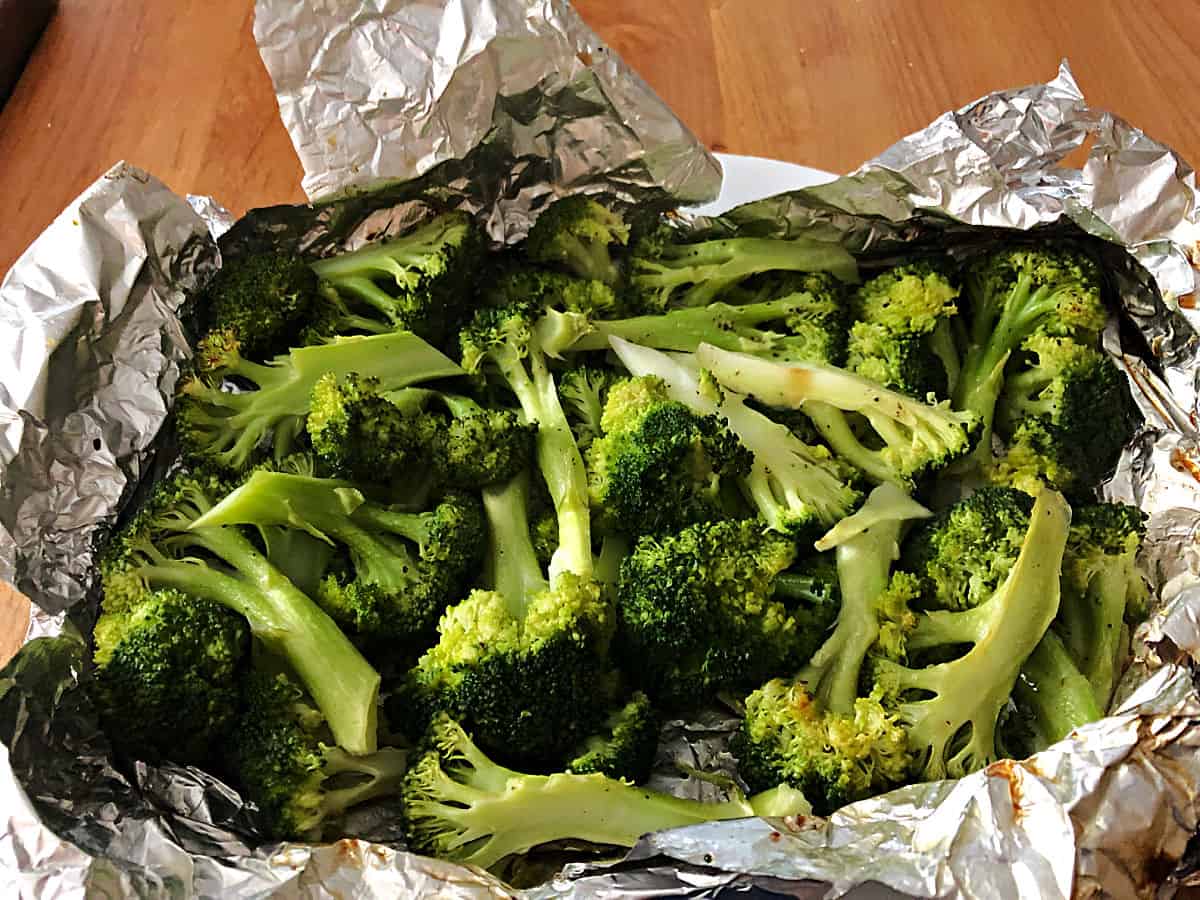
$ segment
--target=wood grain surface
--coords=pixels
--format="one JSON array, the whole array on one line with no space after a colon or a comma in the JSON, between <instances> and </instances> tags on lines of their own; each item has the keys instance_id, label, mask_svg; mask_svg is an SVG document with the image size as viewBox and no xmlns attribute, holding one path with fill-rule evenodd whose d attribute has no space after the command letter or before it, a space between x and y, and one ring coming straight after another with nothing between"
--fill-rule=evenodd
<instances>
[{"instance_id":1,"label":"wood grain surface","mask_svg":"<svg viewBox=\"0 0 1200 900\"><path fill-rule=\"evenodd\" d=\"M1200 33L1200 3L1166 0L869 0L575 0L583 16L660 94L703 141L714 149L790 160L833 171L846 171L942 113L993 89L1047 80L1066 56L1092 105L1114 110L1193 160L1200 159L1200 116L1194 115L1191 76L1200 66L1200 46L1187 36ZM299 169L251 35L252 0L180 0L172 2L64 0L0 116L0 268L2 273L70 200L114 162L124 158L156 174L179 193L212 194L238 214L254 206L302 200ZM26 608L0 592L0 664L13 652L26 628Z\"/></svg>"}]
</instances>

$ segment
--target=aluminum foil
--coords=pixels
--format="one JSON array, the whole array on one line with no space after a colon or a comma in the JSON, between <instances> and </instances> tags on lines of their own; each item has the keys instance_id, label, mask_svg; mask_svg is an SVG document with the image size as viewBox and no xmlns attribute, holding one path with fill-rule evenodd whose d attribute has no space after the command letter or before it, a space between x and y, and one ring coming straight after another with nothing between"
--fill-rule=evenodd
<instances>
[{"instance_id":1,"label":"aluminum foil","mask_svg":"<svg viewBox=\"0 0 1200 900\"><path fill-rule=\"evenodd\" d=\"M484 874L405 852L393 834L320 846L264 845L240 796L202 771L174 766L117 768L86 700L90 552L97 530L111 522L155 464L156 439L186 347L180 313L187 289L223 256L273 243L316 255L398 229L445 205L469 209L499 242L517 239L547 201L563 191L601 191L623 203L689 202L715 195L718 171L710 156L562 3L489 0L376 0L340 23L338 5L260 0L256 30L313 195L346 195L317 205L258 210L235 224L211 199L176 197L144 173L120 165L91 188L29 249L0 288L0 575L15 580L38 603L28 645L0 675L0 895L23 897L83 897L712 896L751 891L792 896L1134 897L1189 879L1200 849L1185 849L1197 827L1200 743L1196 666L1200 653L1200 433L1196 432L1197 339L1193 327L1193 174L1174 154L1117 118L1088 108L1065 67L1050 84L997 93L943 117L848 177L821 187L765 200L687 227L783 233L812 229L878 257L929 241L967 253L989 238L977 226L1055 227L1118 242L1108 259L1124 314L1105 342L1127 370L1147 420L1104 494L1138 503L1152 515L1146 560L1161 598L1138 638L1112 714L1029 761L998 763L963 780L904 788L817 819L717 823L650 836L615 866L576 863L555 869L539 886L519 893ZM690 797L720 792L722 784L678 769L732 773L725 740L731 721L717 712L706 719L667 724L656 783ZM1090 137L1094 142L1083 170L1061 169L1061 159Z\"/></svg>"}]
</instances>

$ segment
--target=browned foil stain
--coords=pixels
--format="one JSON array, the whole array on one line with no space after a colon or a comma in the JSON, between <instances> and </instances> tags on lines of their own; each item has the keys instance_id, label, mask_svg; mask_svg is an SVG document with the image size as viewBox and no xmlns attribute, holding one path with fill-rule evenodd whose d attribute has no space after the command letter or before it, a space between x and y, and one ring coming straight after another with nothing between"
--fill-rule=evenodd
<instances>
[{"instance_id":1,"label":"browned foil stain","mask_svg":"<svg viewBox=\"0 0 1200 900\"><path fill-rule=\"evenodd\" d=\"M1194 458L1192 453L1177 447L1171 452L1170 459L1170 464L1175 470L1188 475L1199 483L1200 481L1200 462Z\"/></svg>"},{"instance_id":2,"label":"browned foil stain","mask_svg":"<svg viewBox=\"0 0 1200 900\"><path fill-rule=\"evenodd\" d=\"M1178 306L1183 309L1190 310L1194 310L1196 306L1195 294L1191 293L1190 293L1177 297L1176 301Z\"/></svg>"},{"instance_id":3,"label":"browned foil stain","mask_svg":"<svg viewBox=\"0 0 1200 900\"><path fill-rule=\"evenodd\" d=\"M989 777L997 777L1005 779L1008 787L1014 822L1019 822L1023 819L1025 812L1023 801L1023 781L1024 773L1019 764L1011 760L1005 759L990 764L985 770L985 774Z\"/></svg>"}]
</instances>

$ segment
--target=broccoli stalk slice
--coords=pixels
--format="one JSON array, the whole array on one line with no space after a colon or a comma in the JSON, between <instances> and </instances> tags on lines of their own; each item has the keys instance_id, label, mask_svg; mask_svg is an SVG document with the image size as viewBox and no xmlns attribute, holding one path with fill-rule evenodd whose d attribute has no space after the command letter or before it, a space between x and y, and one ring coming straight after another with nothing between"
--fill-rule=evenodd
<instances>
[{"instance_id":1,"label":"broccoli stalk slice","mask_svg":"<svg viewBox=\"0 0 1200 900\"><path fill-rule=\"evenodd\" d=\"M502 485L484 488L482 493L484 509L489 525L489 579L494 591L502 597L512 618L519 623L524 619L530 600L550 587L542 571L530 534L528 515L528 478L523 474Z\"/></svg>"},{"instance_id":2,"label":"broccoli stalk slice","mask_svg":"<svg viewBox=\"0 0 1200 900\"><path fill-rule=\"evenodd\" d=\"M807 684L808 693L817 699L825 709L836 714L851 714L859 694L860 673L866 656L879 637L881 613L878 602L888 586L891 566L898 557L901 530L909 519L930 517L931 513L895 486L885 483L871 492L861 509L835 526L835 543L825 540L818 542L824 549L835 545L841 605L833 632L795 680Z\"/></svg>"},{"instance_id":3,"label":"broccoli stalk slice","mask_svg":"<svg viewBox=\"0 0 1200 900\"><path fill-rule=\"evenodd\" d=\"M928 470L941 468L968 452L978 424L975 415L954 411L945 404L931 405L899 392L891 391L866 378L833 367L801 363L782 364L705 345L695 354L701 365L709 369L723 385L748 394L771 406L800 409L810 417L836 454L853 463L875 481L892 481L904 486ZM856 413L864 417L885 446L878 450L863 446L843 414Z\"/></svg>"},{"instance_id":4,"label":"broccoli stalk slice","mask_svg":"<svg viewBox=\"0 0 1200 900\"><path fill-rule=\"evenodd\" d=\"M1057 634L1051 630L1046 632L1023 666L1013 691L1013 698L1021 712L1025 714L1032 729L1035 751L1043 749L1064 738L1077 728L1102 717L1103 713L1087 677L1076 666Z\"/></svg>"},{"instance_id":5,"label":"broccoli stalk slice","mask_svg":"<svg viewBox=\"0 0 1200 900\"><path fill-rule=\"evenodd\" d=\"M635 376L652 375L661 379L670 397L703 415L715 414L725 419L729 427L754 456L751 472L742 482L745 492L772 529L790 533L815 521L827 527L848 514L858 500L857 492L842 481L818 451L802 442L785 426L746 406L742 396L729 392L717 396L703 385L699 370L656 350L630 343L614 336L610 338L611 345L625 367Z\"/></svg>"},{"instance_id":6,"label":"broccoli stalk slice","mask_svg":"<svg viewBox=\"0 0 1200 900\"><path fill-rule=\"evenodd\" d=\"M407 770L408 752L399 748L385 747L365 756L352 755L339 747L325 748L322 775L325 782L337 784L340 776L349 776L347 786L324 788L317 803L316 816L319 821L328 821L363 803L371 800L394 795L402 783Z\"/></svg>"},{"instance_id":7,"label":"broccoli stalk slice","mask_svg":"<svg viewBox=\"0 0 1200 900\"><path fill-rule=\"evenodd\" d=\"M171 538L174 551L193 547L206 550L230 565L239 574L230 576L200 562L167 557L150 546L139 548L148 562L132 567L128 573L151 587L171 587L196 597L220 603L246 617L254 634L278 655L288 661L326 718L337 743L356 755L373 752L376 747L376 710L380 678L331 618L265 559L247 538L233 528L192 526L192 530L183 532L188 523L180 522L181 533Z\"/></svg>"},{"instance_id":8,"label":"broccoli stalk slice","mask_svg":"<svg viewBox=\"0 0 1200 900\"><path fill-rule=\"evenodd\" d=\"M464 374L458 365L421 339L407 332L374 336L341 338L327 344L293 349L265 365L244 360L233 346L227 349L219 364L210 361L210 369L216 376L237 377L253 382L257 389L234 394L195 378L183 384L180 411L181 434L188 449L236 471L246 467L252 454L268 434L274 437L276 459L286 455L303 425L315 384L327 372L339 378L354 373L379 380L380 390L395 390L417 382Z\"/></svg>"},{"instance_id":9,"label":"broccoli stalk slice","mask_svg":"<svg viewBox=\"0 0 1200 900\"><path fill-rule=\"evenodd\" d=\"M620 319L593 319L576 312L548 310L538 326L546 352L556 357L565 352L578 352L608 349L610 337L615 336L633 343L662 350L690 352L707 343L727 350L769 355L778 358L803 360L814 356L814 349L824 344L819 340L824 327L818 322L804 319L812 295L800 294L775 300L738 305L716 302L703 306L672 310L660 315L646 315ZM785 330L777 331L764 327L772 323L783 323ZM797 316L798 322L788 321Z\"/></svg>"},{"instance_id":10,"label":"broccoli stalk slice","mask_svg":"<svg viewBox=\"0 0 1200 900\"><path fill-rule=\"evenodd\" d=\"M515 395L527 420L537 425L536 445L538 465L552 499L558 525L558 543L549 565L550 580L553 584L561 574L569 572L586 579L591 577L593 564L586 470L571 428L560 401L559 393L540 346L529 332L523 337L506 333L500 340L490 341L472 368L485 356L491 359Z\"/></svg>"},{"instance_id":11,"label":"broccoli stalk slice","mask_svg":"<svg viewBox=\"0 0 1200 900\"><path fill-rule=\"evenodd\" d=\"M638 292L655 298L647 305L664 311L670 307L703 307L713 301L723 290L755 274L771 271L829 272L845 282L857 281L857 267L853 257L841 245L802 238L787 239L743 237L661 245L657 254L635 253L631 260L631 283Z\"/></svg>"},{"instance_id":12,"label":"broccoli stalk slice","mask_svg":"<svg viewBox=\"0 0 1200 900\"><path fill-rule=\"evenodd\" d=\"M996 724L1026 659L1032 654L1057 613L1060 595L1059 577L1070 520L1070 510L1060 494L1045 490L1037 497L1019 554L1001 587L969 613L944 613L937 628L955 644L974 630L976 637L969 651L953 661L915 669L881 657L875 661L876 680L899 699L897 714L908 729L911 747L925 756L921 774L929 780L961 776L986 765L996 758ZM921 692L929 695L923 699L905 699L906 692ZM956 616L964 616L970 627L951 624Z\"/></svg>"},{"instance_id":13,"label":"broccoli stalk slice","mask_svg":"<svg viewBox=\"0 0 1200 900\"><path fill-rule=\"evenodd\" d=\"M568 838L631 848L643 834L712 821L751 817L805 814L812 810L799 791L781 787L747 799L739 795L721 803L678 798L597 774L530 775L507 769L489 760L455 722L441 716L431 729L436 748L427 752L411 769L404 785L404 807L414 843L421 849L455 861L487 868L514 854L523 853L540 844Z\"/></svg>"}]
</instances>

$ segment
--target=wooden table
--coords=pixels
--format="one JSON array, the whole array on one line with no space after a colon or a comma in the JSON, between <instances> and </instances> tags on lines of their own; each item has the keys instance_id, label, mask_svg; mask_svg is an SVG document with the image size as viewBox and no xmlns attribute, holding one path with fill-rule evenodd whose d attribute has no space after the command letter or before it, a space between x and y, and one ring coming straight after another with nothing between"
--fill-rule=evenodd
<instances>
[{"instance_id":1,"label":"wooden table","mask_svg":"<svg viewBox=\"0 0 1200 900\"><path fill-rule=\"evenodd\" d=\"M1047 80L1066 56L1092 104L1117 111L1193 160L1200 159L1200 118L1194 114L1191 75L1200 63L1200 52L1189 36L1200 32L1200 4L1170 0L1009 0L1002 4L979 0L576 0L581 13L713 149L792 160L832 171L846 171L942 113L993 89ZM301 200L300 168L280 121L270 83L251 37L252 0L180 0L176 3L64 0L0 118L0 272L5 272L23 249L79 191L116 160L125 158L158 175L178 192L212 194L238 214L253 206ZM0 663L14 650L25 630L26 609L0 591Z\"/></svg>"}]
</instances>

